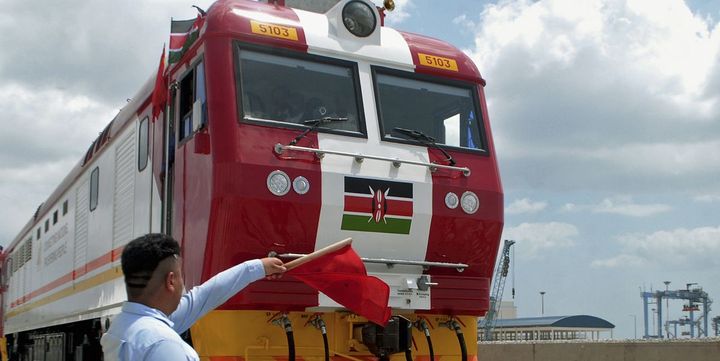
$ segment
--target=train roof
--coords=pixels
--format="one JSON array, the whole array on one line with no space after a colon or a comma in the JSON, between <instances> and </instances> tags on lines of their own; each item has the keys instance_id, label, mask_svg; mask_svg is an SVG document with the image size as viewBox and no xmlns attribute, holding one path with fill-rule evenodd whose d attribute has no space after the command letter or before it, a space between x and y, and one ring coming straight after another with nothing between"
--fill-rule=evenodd
<instances>
[{"instance_id":1,"label":"train roof","mask_svg":"<svg viewBox=\"0 0 720 361\"><path fill-rule=\"evenodd\" d=\"M375 64L475 82L484 85L485 83L473 61L464 53L450 43L430 37L396 30L386 26L379 26L383 22L378 19L376 30L371 35L364 37L353 36L345 29L341 19L343 0L323 13L247 0L219 0L207 10L207 27L203 36L233 36L250 43L288 48L322 55L352 59L365 60ZM297 31L297 39L270 37L258 33L255 27L259 24L277 24ZM426 55L446 59L456 62L456 66L448 68L433 66L424 63L421 58ZM376 16L382 19L382 14L378 10ZM288 6L293 6L293 2L287 0Z\"/></svg>"}]
</instances>

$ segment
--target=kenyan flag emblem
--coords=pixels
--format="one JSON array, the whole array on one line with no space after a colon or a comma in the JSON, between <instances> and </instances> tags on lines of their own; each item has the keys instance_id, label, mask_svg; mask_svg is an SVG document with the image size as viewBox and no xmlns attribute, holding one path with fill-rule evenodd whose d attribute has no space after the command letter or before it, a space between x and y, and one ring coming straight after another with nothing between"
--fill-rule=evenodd
<instances>
[{"instance_id":1,"label":"kenyan flag emblem","mask_svg":"<svg viewBox=\"0 0 720 361\"><path fill-rule=\"evenodd\" d=\"M344 183L344 210L341 227L342 230L404 234L409 234L413 215L413 184L409 183L351 177L345 177Z\"/></svg>"}]
</instances>

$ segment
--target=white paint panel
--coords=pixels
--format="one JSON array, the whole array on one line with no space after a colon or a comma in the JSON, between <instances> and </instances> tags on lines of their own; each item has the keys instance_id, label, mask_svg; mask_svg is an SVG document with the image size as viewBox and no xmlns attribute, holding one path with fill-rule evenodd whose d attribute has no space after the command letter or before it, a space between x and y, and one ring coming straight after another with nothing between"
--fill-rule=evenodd
<instances>
[{"instance_id":1,"label":"white paint panel","mask_svg":"<svg viewBox=\"0 0 720 361\"><path fill-rule=\"evenodd\" d=\"M316 245L316 250L348 237L353 237L353 247L361 257L412 260L425 260L432 214L432 177L427 167L405 164L396 169L391 162L367 159L360 163L355 162L353 157L326 154L321 161L322 177L322 203ZM344 207L344 176L387 180L399 182L408 182L413 184L413 211L412 222L409 235L341 230L341 226ZM360 63L359 68L368 139L361 139L325 133L318 133L319 148L324 149L381 156L429 163L429 156L426 147L380 141L379 128L377 120L370 68L368 63ZM391 287L390 305L395 308L412 309L430 309L429 292L409 291L407 281L418 279L422 273L422 268L418 266L396 266L391 269L384 265L374 264L365 264L369 273L378 276ZM336 307L335 303L325 296L320 298L320 307Z\"/></svg>"},{"instance_id":2,"label":"white paint panel","mask_svg":"<svg viewBox=\"0 0 720 361\"><path fill-rule=\"evenodd\" d=\"M115 178L114 197L113 220L113 249L128 242L133 238L134 214L134 199L135 173L137 161L135 154L135 133L134 128L119 143L116 147L115 156Z\"/></svg>"},{"instance_id":3,"label":"white paint panel","mask_svg":"<svg viewBox=\"0 0 720 361\"><path fill-rule=\"evenodd\" d=\"M155 193L153 188L153 176L152 171L153 167L152 156L152 130L153 128L151 120L145 117L148 128L148 159L146 167L140 172L138 165L140 155L139 149L143 146L140 143L140 136L141 132L140 127L143 123L137 120L138 131L136 132L137 144L137 158L135 164L134 211L134 230L133 239L137 237L151 232L154 214L151 209L155 203Z\"/></svg>"},{"instance_id":4,"label":"white paint panel","mask_svg":"<svg viewBox=\"0 0 720 361\"><path fill-rule=\"evenodd\" d=\"M87 263L88 231L89 197L89 178L86 178L78 187L76 191L75 224L74 251L74 269L83 266Z\"/></svg>"},{"instance_id":5,"label":"white paint panel","mask_svg":"<svg viewBox=\"0 0 720 361\"><path fill-rule=\"evenodd\" d=\"M379 36L367 38L359 38L348 34L344 28L337 30L324 14L295 10L305 33L309 53L347 59L366 61L391 67L412 71L415 67L408 44L399 32L390 28L381 26ZM330 12L328 16L334 16Z\"/></svg>"}]
</instances>

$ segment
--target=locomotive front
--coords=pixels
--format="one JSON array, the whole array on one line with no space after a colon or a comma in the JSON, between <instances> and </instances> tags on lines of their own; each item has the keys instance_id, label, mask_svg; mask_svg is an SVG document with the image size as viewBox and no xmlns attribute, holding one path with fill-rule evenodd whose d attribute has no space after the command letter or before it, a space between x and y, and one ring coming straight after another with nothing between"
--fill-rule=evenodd
<instances>
[{"instance_id":1,"label":"locomotive front","mask_svg":"<svg viewBox=\"0 0 720 361\"><path fill-rule=\"evenodd\" d=\"M332 355L354 359L372 355L386 358L412 347L410 340L427 336L432 345L414 342L413 356L464 356L469 351L458 348L456 337L461 334L470 346L476 339L476 319L489 308L489 288L503 224L503 198L485 102L484 82L472 61L456 48L441 41L381 26L383 10L364 0L317 2L287 1L287 6L239 0L218 1L209 11L195 58L202 58L207 92L207 124L186 143L195 145L196 154L178 154L175 161L188 169L208 169L207 206L192 207L202 197L183 191L183 206L176 215L175 234L181 226L191 287L239 261L269 254L305 254L352 236L354 250L365 259L368 272L390 285L390 305L395 316L386 329L348 312L326 296L289 277L255 283L192 328L192 340L199 354L213 360L284 356L288 347L281 326L294 332L293 346L303 358L323 357L323 347L315 327L322 323ZM183 182L191 184L193 175L188 170ZM213 160L209 166L203 151Z\"/></svg>"}]
</instances>

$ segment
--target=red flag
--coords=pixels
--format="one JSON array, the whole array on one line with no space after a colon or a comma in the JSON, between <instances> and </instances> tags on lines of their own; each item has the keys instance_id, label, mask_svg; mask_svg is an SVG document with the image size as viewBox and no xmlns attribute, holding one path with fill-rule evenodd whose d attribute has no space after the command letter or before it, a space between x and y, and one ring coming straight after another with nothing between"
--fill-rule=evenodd
<instances>
[{"instance_id":1,"label":"red flag","mask_svg":"<svg viewBox=\"0 0 720 361\"><path fill-rule=\"evenodd\" d=\"M165 72L165 48L164 46L158 69L155 85L152 96L152 120L154 121L158 116L164 109L166 105L167 101L167 78Z\"/></svg>"},{"instance_id":2,"label":"red flag","mask_svg":"<svg viewBox=\"0 0 720 361\"><path fill-rule=\"evenodd\" d=\"M313 259L289 270L286 274L294 277L323 293L343 306L377 324L386 325L391 315L391 311L388 306L389 294L389 286L377 277L368 276L362 261L348 243L341 248Z\"/></svg>"}]
</instances>

